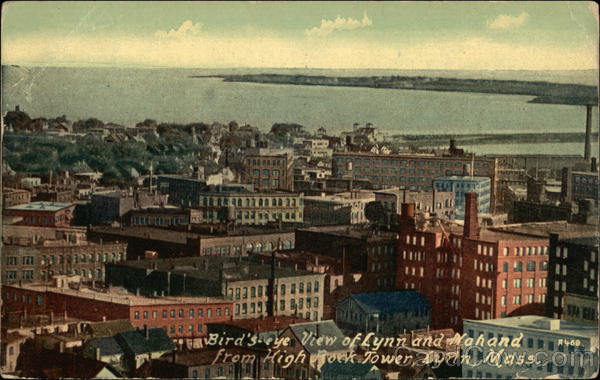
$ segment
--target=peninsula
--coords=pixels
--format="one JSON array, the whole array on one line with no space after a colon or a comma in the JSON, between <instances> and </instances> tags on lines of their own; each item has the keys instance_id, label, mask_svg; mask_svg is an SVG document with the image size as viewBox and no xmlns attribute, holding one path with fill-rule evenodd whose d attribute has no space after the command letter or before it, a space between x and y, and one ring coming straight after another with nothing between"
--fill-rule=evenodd
<instances>
[{"instance_id":1,"label":"peninsula","mask_svg":"<svg viewBox=\"0 0 600 380\"><path fill-rule=\"evenodd\" d=\"M360 87L392 89L467 92L522 95L527 95L535 97L529 102L536 103L561 104L577 105L598 104L597 87L575 84L565 84L540 81L499 80L447 78L416 76L417 77L397 76L344 77L296 75L268 74L245 74L243 75L226 75L192 76L190 78L222 78L227 82L246 82L270 84L329 86Z\"/></svg>"}]
</instances>

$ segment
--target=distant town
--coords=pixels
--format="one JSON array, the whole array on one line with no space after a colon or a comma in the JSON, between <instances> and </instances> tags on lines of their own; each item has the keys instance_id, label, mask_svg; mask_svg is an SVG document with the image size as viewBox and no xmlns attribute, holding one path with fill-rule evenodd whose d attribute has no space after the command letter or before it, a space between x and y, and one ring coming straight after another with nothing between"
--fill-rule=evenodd
<instances>
[{"instance_id":1,"label":"distant town","mask_svg":"<svg viewBox=\"0 0 600 380\"><path fill-rule=\"evenodd\" d=\"M268 132L240 122L176 124L145 120L129 127L93 118L73 121L66 117L33 117L18 106L3 115L1 303L1 371L3 376L51 378L362 379L437 378L593 378L598 371L598 158L593 156L592 105L585 100L586 124L565 138L581 143L581 154L473 154L460 145L464 143L515 142L514 137L464 136L387 136L371 123L349 125L345 133L331 134L326 125L313 132L298 124L274 123ZM498 363L488 359L500 346L506 356L536 357L534 362ZM570 357L579 352L578 360L553 360L557 353ZM563 88L546 94L556 100ZM414 87L436 84L420 80ZM562 138L548 134L546 142ZM262 80L243 77L226 80Z\"/></svg>"}]
</instances>

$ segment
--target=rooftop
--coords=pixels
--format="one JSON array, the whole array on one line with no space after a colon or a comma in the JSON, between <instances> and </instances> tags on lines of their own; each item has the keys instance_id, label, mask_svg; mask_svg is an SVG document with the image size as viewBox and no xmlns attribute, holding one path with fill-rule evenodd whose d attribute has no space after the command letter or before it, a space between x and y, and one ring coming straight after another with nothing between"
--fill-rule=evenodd
<instances>
[{"instance_id":1,"label":"rooftop","mask_svg":"<svg viewBox=\"0 0 600 380\"><path fill-rule=\"evenodd\" d=\"M263 332L281 330L289 326L289 325L307 322L307 319L291 316L285 316L271 316L259 318L244 319L219 322L219 324L234 326L253 332Z\"/></svg>"},{"instance_id":2,"label":"rooftop","mask_svg":"<svg viewBox=\"0 0 600 380\"><path fill-rule=\"evenodd\" d=\"M598 226L594 225L570 223L566 221L553 221L549 222L524 223L516 224L511 224L500 226L496 226L489 229L500 232L500 231L516 234L526 234L542 238L547 238L551 233L558 234L563 238L589 237L597 235Z\"/></svg>"},{"instance_id":3,"label":"rooftop","mask_svg":"<svg viewBox=\"0 0 600 380\"><path fill-rule=\"evenodd\" d=\"M359 226L339 225L327 225L325 226L314 226L297 229L300 231L306 231L315 232L337 236L358 239L365 239L369 241L388 240L397 238L397 232L381 231L377 231Z\"/></svg>"},{"instance_id":4,"label":"rooftop","mask_svg":"<svg viewBox=\"0 0 600 380\"><path fill-rule=\"evenodd\" d=\"M524 316L520 316L500 318L488 320L464 320L468 323L511 328L521 329L538 332L549 333L556 333L576 337L593 338L597 337L598 333L597 326L593 325L562 320L558 320L541 316L528 315ZM555 330L549 328L549 324L554 321L558 321L559 328Z\"/></svg>"},{"instance_id":5,"label":"rooftop","mask_svg":"<svg viewBox=\"0 0 600 380\"><path fill-rule=\"evenodd\" d=\"M271 266L268 264L262 264L249 257L204 256L202 257L190 257L146 260L124 261L114 265L122 265L137 268L151 269L155 271L166 271L177 274L185 275L189 277L201 278L206 280L217 281L221 281L221 270L223 270L223 280L228 281L241 281L263 279L268 279L271 275ZM313 272L286 267L281 267L277 266L275 269L275 276L279 278L286 277L293 277L309 275L314 275ZM205 297L195 297L201 299Z\"/></svg>"},{"instance_id":6,"label":"rooftop","mask_svg":"<svg viewBox=\"0 0 600 380\"><path fill-rule=\"evenodd\" d=\"M436 181L452 181L471 182L490 182L490 178L488 177L476 176L458 176L454 175L456 176L450 176L438 177L433 180Z\"/></svg>"},{"instance_id":7,"label":"rooftop","mask_svg":"<svg viewBox=\"0 0 600 380\"><path fill-rule=\"evenodd\" d=\"M320 344L316 341L309 340L303 347L311 354L316 354L322 350L330 352L339 351L348 351L351 349L342 343L345 337L344 335L337 325L331 320L326 320L322 321L315 321L291 325L289 327L300 342L307 333L316 338L321 336L328 337L335 337L337 338L333 344L328 344L324 341Z\"/></svg>"},{"instance_id":8,"label":"rooftop","mask_svg":"<svg viewBox=\"0 0 600 380\"><path fill-rule=\"evenodd\" d=\"M17 210L38 211L58 211L72 206L71 203L47 202L33 202L14 206L8 208L8 210Z\"/></svg>"},{"instance_id":9,"label":"rooftop","mask_svg":"<svg viewBox=\"0 0 600 380\"><path fill-rule=\"evenodd\" d=\"M5 285L5 287L13 287L38 292L47 292L64 294L76 297L132 306L159 305L192 304L226 303L227 301L221 298L211 297L166 296L160 297L152 297L140 296L130 293L123 289L117 288L111 288L102 290L86 288L81 288L78 290L65 287L61 288L38 283L24 283L20 285L17 284Z\"/></svg>"},{"instance_id":10,"label":"rooftop","mask_svg":"<svg viewBox=\"0 0 600 380\"><path fill-rule=\"evenodd\" d=\"M561 239L560 242L570 244L583 246L588 247L594 247L598 248L600 244L598 236L586 236L588 237L569 238L565 239Z\"/></svg>"},{"instance_id":11,"label":"rooftop","mask_svg":"<svg viewBox=\"0 0 600 380\"><path fill-rule=\"evenodd\" d=\"M305 203L306 201L321 202L329 202L343 204L352 203L358 201L366 201L375 199L373 191L367 191L359 190L361 191L339 193L331 195L326 195L323 193L319 196L304 196Z\"/></svg>"},{"instance_id":12,"label":"rooftop","mask_svg":"<svg viewBox=\"0 0 600 380\"><path fill-rule=\"evenodd\" d=\"M383 292L361 293L349 295L349 297L356 301L363 309L366 313L389 313L401 311L415 311L423 309L429 309L430 305L418 291L412 290L401 290L403 291Z\"/></svg>"}]
</instances>

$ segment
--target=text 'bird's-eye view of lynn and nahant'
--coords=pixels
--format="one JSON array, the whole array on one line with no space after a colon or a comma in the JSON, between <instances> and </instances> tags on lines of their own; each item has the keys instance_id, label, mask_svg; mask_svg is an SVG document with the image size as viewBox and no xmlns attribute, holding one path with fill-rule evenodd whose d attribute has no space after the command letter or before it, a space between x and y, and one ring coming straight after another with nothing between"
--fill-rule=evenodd
<instances>
[{"instance_id":1,"label":"text 'bird's-eye view of lynn and nahant'","mask_svg":"<svg viewBox=\"0 0 600 380\"><path fill-rule=\"evenodd\" d=\"M2 5L2 80L1 373L3 378L156 378L328 380L434 378L594 378L598 372L598 6L588 2L38 2L19 1Z\"/></svg>"}]
</instances>

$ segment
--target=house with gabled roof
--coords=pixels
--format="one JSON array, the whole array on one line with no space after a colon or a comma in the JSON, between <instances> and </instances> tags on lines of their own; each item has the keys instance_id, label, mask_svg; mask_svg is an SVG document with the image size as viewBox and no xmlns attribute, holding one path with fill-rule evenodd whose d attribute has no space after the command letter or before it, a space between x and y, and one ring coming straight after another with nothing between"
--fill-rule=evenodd
<instances>
[{"instance_id":1,"label":"house with gabled roof","mask_svg":"<svg viewBox=\"0 0 600 380\"><path fill-rule=\"evenodd\" d=\"M401 290L403 291L361 293L349 295L336 304L336 323L343 329L353 333L367 333L372 332L376 334L389 336L404 332L426 328L431 325L431 306L421 294L414 290Z\"/></svg>"},{"instance_id":2,"label":"house with gabled roof","mask_svg":"<svg viewBox=\"0 0 600 380\"><path fill-rule=\"evenodd\" d=\"M115 340L122 347L124 354L124 368L126 373L130 373L141 366L145 362L159 357L176 349L176 347L164 328L149 328L145 327L141 330L125 331L115 335Z\"/></svg>"}]
</instances>

